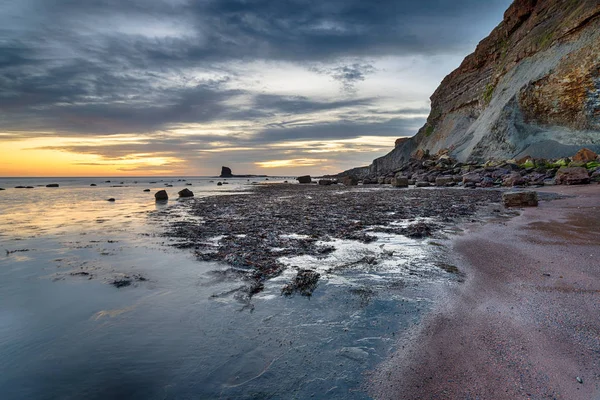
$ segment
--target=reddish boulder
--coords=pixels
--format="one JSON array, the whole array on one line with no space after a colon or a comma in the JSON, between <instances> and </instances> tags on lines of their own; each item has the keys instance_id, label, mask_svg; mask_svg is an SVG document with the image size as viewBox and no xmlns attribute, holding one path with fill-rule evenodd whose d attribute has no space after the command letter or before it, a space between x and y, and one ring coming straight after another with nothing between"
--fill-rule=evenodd
<instances>
[{"instance_id":1,"label":"reddish boulder","mask_svg":"<svg viewBox=\"0 0 600 400\"><path fill-rule=\"evenodd\" d=\"M557 172L555 178L556 185L557 184L575 185L580 184L590 184L590 177L587 170L582 167L561 167Z\"/></svg>"},{"instance_id":2,"label":"reddish boulder","mask_svg":"<svg viewBox=\"0 0 600 400\"><path fill-rule=\"evenodd\" d=\"M577 152L572 158L573 161L586 163L591 161L595 161L598 156L596 153L586 148L583 148Z\"/></svg>"}]
</instances>

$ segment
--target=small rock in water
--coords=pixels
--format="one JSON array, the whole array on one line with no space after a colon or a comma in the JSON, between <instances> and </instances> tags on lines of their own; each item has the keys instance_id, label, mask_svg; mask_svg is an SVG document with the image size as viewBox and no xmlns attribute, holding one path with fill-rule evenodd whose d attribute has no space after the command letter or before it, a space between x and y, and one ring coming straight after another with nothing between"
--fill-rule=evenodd
<instances>
[{"instance_id":1,"label":"small rock in water","mask_svg":"<svg viewBox=\"0 0 600 400\"><path fill-rule=\"evenodd\" d=\"M290 296L296 292L300 292L301 295L305 296L310 297L316 288L318 281L321 275L315 271L307 269L299 269L297 274L295 278L289 283L285 285L282 289L282 294L286 296Z\"/></svg>"},{"instance_id":2,"label":"small rock in water","mask_svg":"<svg viewBox=\"0 0 600 400\"><path fill-rule=\"evenodd\" d=\"M110 198L106 200L109 202L115 202L116 201L115 198Z\"/></svg>"},{"instance_id":3,"label":"small rock in water","mask_svg":"<svg viewBox=\"0 0 600 400\"><path fill-rule=\"evenodd\" d=\"M49 188L54 187L59 187L59 184L53 183L52 184L48 184L45 186Z\"/></svg>"},{"instance_id":4,"label":"small rock in water","mask_svg":"<svg viewBox=\"0 0 600 400\"><path fill-rule=\"evenodd\" d=\"M4 188L0 188L0 191L6 190Z\"/></svg>"},{"instance_id":5,"label":"small rock in water","mask_svg":"<svg viewBox=\"0 0 600 400\"><path fill-rule=\"evenodd\" d=\"M110 284L111 284L117 288L125 287L130 286L132 282L130 278L128 277L123 277L125 278L116 279L110 282Z\"/></svg>"},{"instance_id":6,"label":"small rock in water","mask_svg":"<svg viewBox=\"0 0 600 400\"><path fill-rule=\"evenodd\" d=\"M166 191L165 190L161 190L155 193L155 200L158 201L164 201L168 200L168 195Z\"/></svg>"},{"instance_id":7,"label":"small rock in water","mask_svg":"<svg viewBox=\"0 0 600 400\"><path fill-rule=\"evenodd\" d=\"M98 186L97 185L93 183L89 185L91 186L92 187Z\"/></svg>"},{"instance_id":8,"label":"small rock in water","mask_svg":"<svg viewBox=\"0 0 600 400\"><path fill-rule=\"evenodd\" d=\"M194 196L193 192L186 188L178 192L179 197L185 198L189 197L193 197Z\"/></svg>"},{"instance_id":9,"label":"small rock in water","mask_svg":"<svg viewBox=\"0 0 600 400\"><path fill-rule=\"evenodd\" d=\"M218 186L222 186L222 182L218 182L217 185Z\"/></svg>"},{"instance_id":10,"label":"small rock in water","mask_svg":"<svg viewBox=\"0 0 600 400\"><path fill-rule=\"evenodd\" d=\"M146 192L150 192L150 189L145 189L142 191Z\"/></svg>"}]
</instances>

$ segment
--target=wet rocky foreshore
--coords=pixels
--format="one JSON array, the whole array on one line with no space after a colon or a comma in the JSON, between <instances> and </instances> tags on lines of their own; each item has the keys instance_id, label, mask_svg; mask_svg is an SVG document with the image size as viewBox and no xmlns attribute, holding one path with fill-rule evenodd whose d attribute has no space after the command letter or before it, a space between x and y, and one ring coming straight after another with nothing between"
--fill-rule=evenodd
<instances>
[{"instance_id":1,"label":"wet rocky foreshore","mask_svg":"<svg viewBox=\"0 0 600 400\"><path fill-rule=\"evenodd\" d=\"M336 249L330 243L335 239L349 240L364 243L377 242L377 233L396 234L418 239L439 237L448 226L464 221L482 220L487 217L500 215L504 210L500 204L501 192L494 190L468 190L460 188L420 189L400 189L388 187L359 186L355 187L287 184L268 184L257 186L251 193L190 199L167 211L181 213L183 207L192 220L172 222L166 234L176 247L192 249L200 261L215 261L227 264L228 268L219 273L233 277L246 279L247 285L243 290L247 299L261 291L265 281L281 274L286 267L279 258L307 255L315 257L325 257ZM310 295L318 277L317 272L301 269L295 279L282 289L282 294ZM378 259L362 261L376 264Z\"/></svg>"}]
</instances>

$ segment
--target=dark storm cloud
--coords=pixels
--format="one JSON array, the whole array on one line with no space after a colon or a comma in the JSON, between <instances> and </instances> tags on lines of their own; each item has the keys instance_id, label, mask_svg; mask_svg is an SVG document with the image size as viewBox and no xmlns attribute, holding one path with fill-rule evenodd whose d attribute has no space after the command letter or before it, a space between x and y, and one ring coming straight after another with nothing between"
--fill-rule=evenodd
<instances>
[{"instance_id":1,"label":"dark storm cloud","mask_svg":"<svg viewBox=\"0 0 600 400\"><path fill-rule=\"evenodd\" d=\"M295 113L300 114L338 109L371 105L374 100L369 98L335 101L324 101L312 100L304 96L259 95L258 95L254 99L254 107L267 111L272 111L280 113Z\"/></svg>"},{"instance_id":2,"label":"dark storm cloud","mask_svg":"<svg viewBox=\"0 0 600 400\"><path fill-rule=\"evenodd\" d=\"M313 124L309 123L290 127L269 127L259 132L252 140L257 143L273 143L288 140L317 140L348 139L363 136L390 136L394 137L403 136L410 136L425 122L425 118L394 118L383 121L362 122L350 121L340 121L325 123Z\"/></svg>"},{"instance_id":3,"label":"dark storm cloud","mask_svg":"<svg viewBox=\"0 0 600 400\"><path fill-rule=\"evenodd\" d=\"M509 0L415 1L383 0L369 2L362 0L215 0L193 1L169 0L54 0L8 0L0 14L0 131L26 136L28 131L56 132L63 135L88 134L145 133L163 130L177 124L240 120L252 121L281 114L294 114L301 118L303 114L348 109L360 110L375 107L373 99L366 98L325 102L304 97L291 97L252 93L247 90L232 90L224 76L239 74L230 64L256 60L296 62L305 65L332 63L327 73L349 90L373 72L373 66L367 62L343 63L349 58L448 53L472 47L473 31L478 39L487 32L478 32L478 22L490 14L497 19ZM284 124L263 128L255 142L315 138L347 138L368 134L397 136L414 133L418 120L391 119L387 122L342 121L281 128ZM191 68L200 68L219 76L216 80L202 79L190 82ZM245 96L250 100L250 106L231 106L231 102Z\"/></svg>"}]
</instances>

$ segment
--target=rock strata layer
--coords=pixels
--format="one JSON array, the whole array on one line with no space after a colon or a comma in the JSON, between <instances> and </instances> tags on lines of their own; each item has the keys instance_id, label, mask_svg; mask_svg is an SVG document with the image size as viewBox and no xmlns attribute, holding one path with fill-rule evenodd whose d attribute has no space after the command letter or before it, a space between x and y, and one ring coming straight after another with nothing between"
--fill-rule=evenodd
<instances>
[{"instance_id":1,"label":"rock strata layer","mask_svg":"<svg viewBox=\"0 0 600 400\"><path fill-rule=\"evenodd\" d=\"M600 44L600 3L596 0L547 1L535 0L516 0L505 13L503 21L477 47L474 53L465 58L461 65L444 79L431 98L431 112L425 125L410 139L397 141L394 150L385 156L375 160L369 168L369 175L381 175L397 169L411 157L417 158L428 151L433 154L442 149L449 149L449 155L462 162L518 158L526 155L539 158L555 158L570 155L583 146L594 152L600 151Z\"/></svg>"}]
</instances>

